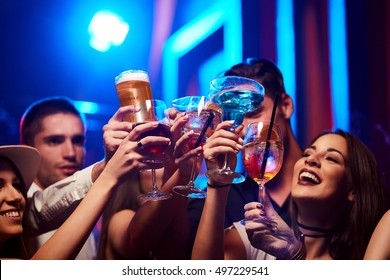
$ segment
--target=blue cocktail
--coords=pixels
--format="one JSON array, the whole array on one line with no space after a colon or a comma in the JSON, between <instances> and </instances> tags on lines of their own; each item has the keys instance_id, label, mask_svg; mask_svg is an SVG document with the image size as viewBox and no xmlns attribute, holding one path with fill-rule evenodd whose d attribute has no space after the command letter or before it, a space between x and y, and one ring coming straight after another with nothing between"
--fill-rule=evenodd
<instances>
[{"instance_id":1,"label":"blue cocktail","mask_svg":"<svg viewBox=\"0 0 390 280\"><path fill-rule=\"evenodd\" d=\"M244 120L245 114L257 110L264 100L264 87L259 83L251 79L235 76L221 76L223 77L218 77L211 81L209 95L212 102L219 106L222 110L222 121L234 120L233 129L241 124ZM229 183L239 183L244 181L245 177L241 174L230 169L227 161L227 157L225 157L225 163L221 168L207 171L206 176L220 182Z\"/></svg>"}]
</instances>

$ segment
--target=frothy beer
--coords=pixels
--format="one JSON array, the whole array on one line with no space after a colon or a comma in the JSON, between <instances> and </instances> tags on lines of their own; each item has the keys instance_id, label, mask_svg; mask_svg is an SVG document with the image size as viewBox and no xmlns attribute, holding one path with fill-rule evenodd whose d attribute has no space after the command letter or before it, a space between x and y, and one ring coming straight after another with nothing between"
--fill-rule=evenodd
<instances>
[{"instance_id":1,"label":"frothy beer","mask_svg":"<svg viewBox=\"0 0 390 280\"><path fill-rule=\"evenodd\" d=\"M146 71L140 70L128 70L121 73L116 77L115 76L116 88L120 104L120 106L135 105L141 101L152 99L152 93L150 85L149 77ZM131 122L142 122L148 120L152 116L148 116L140 112L135 114L134 113L130 113L125 116L125 120Z\"/></svg>"}]
</instances>

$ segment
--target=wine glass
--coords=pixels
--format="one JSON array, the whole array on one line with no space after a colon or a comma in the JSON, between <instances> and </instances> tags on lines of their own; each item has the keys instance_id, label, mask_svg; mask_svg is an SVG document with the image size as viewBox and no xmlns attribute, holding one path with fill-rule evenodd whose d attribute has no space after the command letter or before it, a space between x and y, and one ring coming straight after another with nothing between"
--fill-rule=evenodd
<instances>
[{"instance_id":1,"label":"wine glass","mask_svg":"<svg viewBox=\"0 0 390 280\"><path fill-rule=\"evenodd\" d=\"M168 138L171 138L170 126L167 119L165 118L165 114L167 107L164 101L156 99L149 100L139 101L134 105L140 109L135 114L135 119L143 121L137 122L135 126L145 123L145 122L158 121L159 123L157 127L151 130L147 131L143 133L139 136L139 141L148 136L160 136ZM156 172L154 168L151 169L152 175L152 188L148 193L139 195L138 199L142 201L146 201L150 200L155 201L169 199L173 194L162 192L158 189L156 181ZM159 144L154 145L142 146L142 151L145 153L149 153L155 155L159 155L157 158L157 156L152 159L144 160L144 162L153 163L164 163L163 157L161 157L164 153L167 147L163 145Z\"/></svg>"},{"instance_id":2,"label":"wine glass","mask_svg":"<svg viewBox=\"0 0 390 280\"><path fill-rule=\"evenodd\" d=\"M212 105L207 97L203 96L186 96L173 100L172 105L175 110L182 112L186 112L189 118L183 128L183 134L192 130L194 133L190 140L191 149L197 148L200 145L204 145L208 137L210 137L215 130L216 126L221 122L221 113L218 107ZM185 185L174 186L173 191L178 195L194 198L206 198L206 192L196 187L194 183L195 177L195 170L199 155L196 155L193 163L189 182Z\"/></svg>"},{"instance_id":3,"label":"wine glass","mask_svg":"<svg viewBox=\"0 0 390 280\"><path fill-rule=\"evenodd\" d=\"M265 196L265 184L277 175L282 165L283 161L284 147L280 127L276 124L272 122L272 128L270 122L263 121L259 122L255 122L248 125L244 139L244 147L242 153L244 167L249 176L257 183L259 188L258 197L259 202L263 203ZM269 221L271 225L276 226L274 222Z\"/></svg>"},{"instance_id":4,"label":"wine glass","mask_svg":"<svg viewBox=\"0 0 390 280\"><path fill-rule=\"evenodd\" d=\"M217 105L222 109L222 121L234 120L232 131L244 121L245 114L256 110L262 103L264 99L264 87L259 83L251 79L237 76L221 76L212 80L210 84L209 96L211 97L211 101ZM207 177L219 182L228 184L231 183L242 183L246 178L241 174L230 169L227 159L227 155L226 153L223 167L218 169L209 170L205 173Z\"/></svg>"}]
</instances>

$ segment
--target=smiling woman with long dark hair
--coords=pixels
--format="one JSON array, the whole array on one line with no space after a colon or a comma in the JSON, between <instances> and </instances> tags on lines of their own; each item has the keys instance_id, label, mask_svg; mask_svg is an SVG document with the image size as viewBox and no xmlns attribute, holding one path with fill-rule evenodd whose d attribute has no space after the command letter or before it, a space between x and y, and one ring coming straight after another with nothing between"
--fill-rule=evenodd
<instances>
[{"instance_id":1,"label":"smiling woman with long dark hair","mask_svg":"<svg viewBox=\"0 0 390 280\"><path fill-rule=\"evenodd\" d=\"M283 222L267 203L263 205L252 203L246 206L247 231L250 242L255 247L284 259L294 257L310 259L363 259L367 247L371 236L378 222L386 210L386 205L384 189L380 172L372 152L357 138L351 134L340 130L333 132L327 132L317 136L305 150L301 158L295 163L292 187L292 203L291 207L292 231L285 226ZM277 228L267 230L265 225L260 222L249 222L254 219L261 222L261 217L265 214L272 217L278 224Z\"/></svg>"}]
</instances>

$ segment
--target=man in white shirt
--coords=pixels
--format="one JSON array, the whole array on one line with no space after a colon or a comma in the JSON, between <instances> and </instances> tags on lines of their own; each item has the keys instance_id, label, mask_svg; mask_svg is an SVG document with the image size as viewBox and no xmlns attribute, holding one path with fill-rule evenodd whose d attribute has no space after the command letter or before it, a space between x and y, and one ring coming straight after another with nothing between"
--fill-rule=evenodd
<instances>
[{"instance_id":1,"label":"man in white shirt","mask_svg":"<svg viewBox=\"0 0 390 280\"><path fill-rule=\"evenodd\" d=\"M77 110L70 99L63 97L53 97L37 101L28 108L22 118L20 125L21 144L32 146L39 150L42 159L40 168L37 177L28 191L29 204L28 215L28 228L32 237L32 250L36 251L55 231L67 218L73 211L88 191L92 184L99 175L121 141L131 129L131 123L121 122L124 109L120 109L110 120L108 124L104 127L105 159L89 167L82 170L85 153L85 142L86 128L83 115ZM76 259L94 259L96 255L96 243L91 233Z\"/></svg>"}]
</instances>

